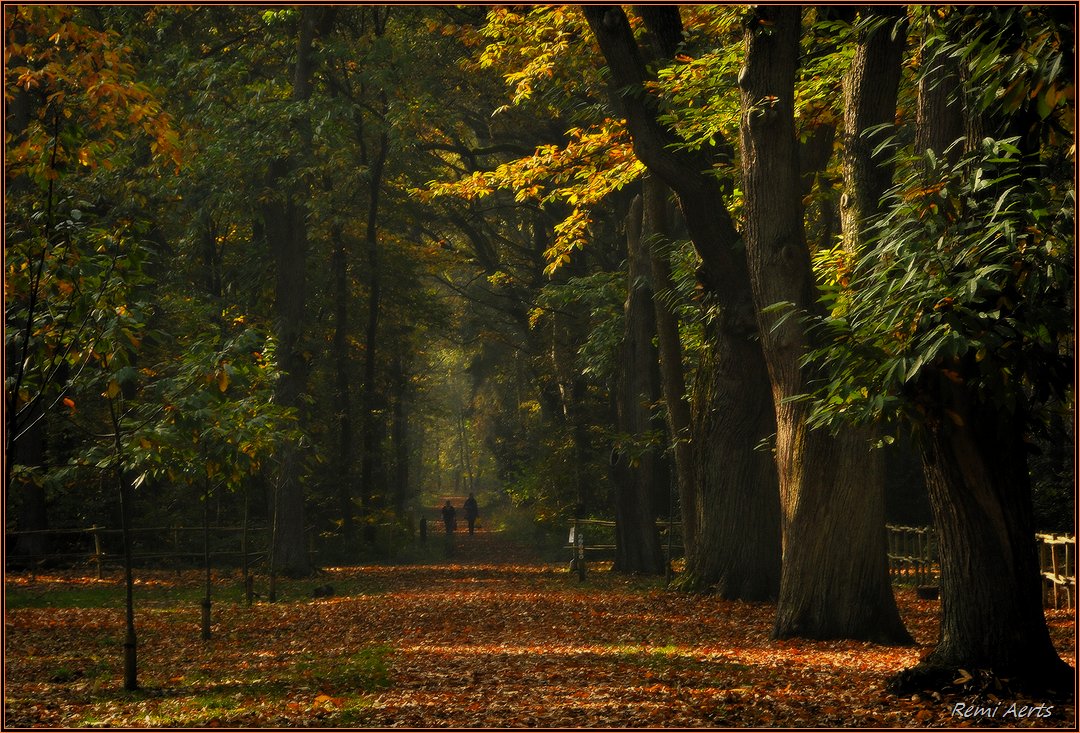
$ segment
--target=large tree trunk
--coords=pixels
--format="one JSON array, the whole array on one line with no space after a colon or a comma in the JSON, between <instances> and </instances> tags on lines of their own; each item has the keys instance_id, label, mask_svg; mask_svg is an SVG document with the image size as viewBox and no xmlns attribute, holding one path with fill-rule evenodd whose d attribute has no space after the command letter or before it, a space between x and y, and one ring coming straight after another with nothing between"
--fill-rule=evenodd
<instances>
[{"instance_id":1,"label":"large tree trunk","mask_svg":"<svg viewBox=\"0 0 1080 733\"><path fill-rule=\"evenodd\" d=\"M793 94L800 35L800 8L761 6L746 27L747 60L740 76L743 116L741 127L747 226L744 234L762 344L773 388L777 422L776 453L781 495L783 542L782 579L774 633L775 637L851 638L885 642L910 642L897 611L888 576L882 490L866 490L875 477L864 472L870 446L863 433L848 431L835 435L807 428L808 405L791 399L806 392L809 376L799 364L809 342L799 316L816 309L816 291L803 229L798 156L794 127ZM794 313L771 311L769 307L787 303Z\"/></svg>"},{"instance_id":2,"label":"large tree trunk","mask_svg":"<svg viewBox=\"0 0 1080 733\"><path fill-rule=\"evenodd\" d=\"M663 552L656 526L655 496L669 484L667 470L656 446L643 446L650 432L658 427L651 415L651 405L659 398L658 358L653 344L655 320L649 274L650 261L641 236L641 199L636 197L627 218L628 292L624 310L625 322L617 398L618 430L628 443L613 453L616 502L616 554L613 570L661 575L665 569Z\"/></svg>"},{"instance_id":3,"label":"large tree trunk","mask_svg":"<svg viewBox=\"0 0 1080 733\"><path fill-rule=\"evenodd\" d=\"M1050 639L1044 614L1022 419L1004 419L993 406L980 404L965 386L938 375L938 396L942 409L926 429L923 444L923 460L937 532L941 573L941 638L932 653L921 662L914 677L942 669L949 678L956 669L991 670L996 677L1013 680L1020 689L1071 691L1074 670L1057 655Z\"/></svg>"},{"instance_id":4,"label":"large tree trunk","mask_svg":"<svg viewBox=\"0 0 1080 733\"><path fill-rule=\"evenodd\" d=\"M267 206L264 210L267 238L278 269L275 306L277 325L279 367L281 374L275 393L275 400L283 406L293 408L302 416L302 395L307 381L308 363L303 354L303 337L306 290L304 273L306 265L306 230L299 207L291 200L283 206ZM283 446L279 458L280 470L275 510L277 525L275 536L275 558L277 569L293 576L307 575L310 571L304 531L304 493L301 481L301 467L296 446ZM272 166L272 180L285 175L278 166Z\"/></svg>"},{"instance_id":5,"label":"large tree trunk","mask_svg":"<svg viewBox=\"0 0 1080 733\"><path fill-rule=\"evenodd\" d=\"M1055 653L1044 617L1025 435L1027 414L1004 416L995 406L980 402L968 387L968 374L974 382L979 367L970 362L949 364L960 383L936 370L918 386L927 397L920 402L933 410L920 437L923 463L937 535L941 574L941 633L937 646L919 665L896 676L890 685L895 692L903 693L950 685L959 670L990 670L996 677L1011 680L1011 687L1032 692L1073 691L1074 670ZM948 58L937 56L926 60L926 71L920 81L917 109L916 151L933 149L940 159L949 146L978 124L965 123L965 111L955 87L960 74ZM958 145L951 150L954 163L962 151Z\"/></svg>"},{"instance_id":6,"label":"large tree trunk","mask_svg":"<svg viewBox=\"0 0 1080 733\"><path fill-rule=\"evenodd\" d=\"M703 262L697 275L708 305L717 309L710 352L723 356L707 362L698 378L714 385L708 396L715 403L693 405L700 415L721 415L732 410L741 415L757 415L771 408L771 397L763 380L750 376L764 374L766 367L758 341L745 259L740 249L740 238L724 205L720 182L711 174L712 158L678 149L676 136L658 122L655 111L646 104L645 84L649 76L625 14L619 7L583 6L583 11L609 65L616 104L622 108L637 156L655 176L675 192L691 238ZM753 556L758 560L751 564L726 563L727 572L749 578L759 567L771 565L779 549L769 539L774 531L769 525L749 526L741 515L728 514L742 503L734 497L757 497L764 504L777 501L776 471L754 448L773 431L760 432L760 424L717 419L708 433L694 432L693 454L695 486L690 493L703 495L682 497L683 508L701 504L694 522L700 528L708 525L715 537L739 537L748 541L740 546L741 557ZM670 56L682 32L677 8L671 6L641 8L664 56ZM689 555L684 587L703 590L713 587L720 579L702 562L711 561L711 551ZM721 584L721 588L742 588L745 582L733 576ZM707 493L700 485L702 481L711 482ZM716 502L710 497L732 498Z\"/></svg>"},{"instance_id":7,"label":"large tree trunk","mask_svg":"<svg viewBox=\"0 0 1080 733\"><path fill-rule=\"evenodd\" d=\"M775 415L770 401L745 399L742 391L769 393L767 372L741 372L744 359L760 358L760 348L750 339L739 342L740 350L718 338L716 323L707 325L706 342L711 344L700 365L693 398L692 453L695 486L689 508L698 527L696 539L687 549L687 566L679 587L696 590L711 590L725 598L753 601L776 600L780 585L781 539L776 464L770 451L757 445L775 431ZM741 436L739 460L731 461L728 450L719 449L731 435Z\"/></svg>"}]
</instances>

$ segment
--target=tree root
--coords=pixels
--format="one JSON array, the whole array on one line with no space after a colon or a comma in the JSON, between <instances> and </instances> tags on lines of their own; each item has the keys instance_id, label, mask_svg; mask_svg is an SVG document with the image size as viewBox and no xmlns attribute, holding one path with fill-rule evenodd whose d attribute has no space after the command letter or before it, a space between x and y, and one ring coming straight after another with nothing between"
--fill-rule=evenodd
<instances>
[{"instance_id":1,"label":"tree root","mask_svg":"<svg viewBox=\"0 0 1080 733\"><path fill-rule=\"evenodd\" d=\"M902 697L918 694L948 693L979 698L1008 698L1026 695L1037 695L1046 700L1063 701L1073 699L1075 670L1067 664L1041 666L1030 670L1005 672L968 665L971 667L951 666L924 662L916 666L902 671L887 680L886 690L890 693Z\"/></svg>"}]
</instances>

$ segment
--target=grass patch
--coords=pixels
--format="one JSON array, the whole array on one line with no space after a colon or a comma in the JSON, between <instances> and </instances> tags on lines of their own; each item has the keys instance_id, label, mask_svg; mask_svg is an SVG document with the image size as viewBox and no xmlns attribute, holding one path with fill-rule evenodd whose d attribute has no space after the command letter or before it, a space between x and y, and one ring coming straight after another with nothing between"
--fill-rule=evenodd
<instances>
[{"instance_id":1,"label":"grass patch","mask_svg":"<svg viewBox=\"0 0 1080 733\"><path fill-rule=\"evenodd\" d=\"M688 671L698 671L718 680L721 686L727 685L728 679L735 679L751 671L751 666L729 660L703 660L697 654L672 644L660 646L646 646L629 644L614 647L613 652L620 665L624 668L636 668L642 670L649 678L662 678L667 675L676 674Z\"/></svg>"},{"instance_id":2,"label":"grass patch","mask_svg":"<svg viewBox=\"0 0 1080 733\"><path fill-rule=\"evenodd\" d=\"M24 577L5 582L5 603L7 609L42 608L70 609L81 608L123 608L125 603L125 588L121 575L100 580L84 577L50 579L43 577L32 583ZM143 574L136 570L134 601L137 607L177 608L198 606L206 594L201 571L187 571L178 577L171 573L159 571ZM328 584L334 587L334 596L361 596L384 592L383 588L374 586L370 579L358 577L345 572L328 571L311 578L299 579L277 578L277 601L281 603L309 601L315 587ZM214 604L241 605L246 602L241 578L237 577L215 577L211 596ZM264 576L255 576L256 603L267 601L269 579Z\"/></svg>"},{"instance_id":3,"label":"grass patch","mask_svg":"<svg viewBox=\"0 0 1080 733\"><path fill-rule=\"evenodd\" d=\"M388 646L374 646L363 649L351 655L328 658L311 655L305 655L296 662L294 668L294 676L300 679L307 680L325 692L335 692L344 690L369 692L390 687L390 678L387 660L392 651Z\"/></svg>"},{"instance_id":4,"label":"grass patch","mask_svg":"<svg viewBox=\"0 0 1080 733\"><path fill-rule=\"evenodd\" d=\"M5 584L5 604L8 609L33 608L54 608L61 609L84 608L123 608L125 601L125 590L122 581L79 584L19 585ZM137 584L134 589L134 599L136 606L174 606L197 605L205 595L204 588L185 584L169 585L158 584L150 585ZM214 587L212 599L216 602L231 603L242 603L244 598L242 588Z\"/></svg>"}]
</instances>

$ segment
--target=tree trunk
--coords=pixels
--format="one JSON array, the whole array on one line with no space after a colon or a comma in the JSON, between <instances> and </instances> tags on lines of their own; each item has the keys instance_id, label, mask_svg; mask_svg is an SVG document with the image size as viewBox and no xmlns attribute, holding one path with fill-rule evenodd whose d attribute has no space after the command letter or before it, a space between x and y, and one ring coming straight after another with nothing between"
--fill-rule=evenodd
<instances>
[{"instance_id":1,"label":"tree trunk","mask_svg":"<svg viewBox=\"0 0 1080 733\"><path fill-rule=\"evenodd\" d=\"M870 228L881 212L881 200L893 181L892 149L887 147L874 154L875 150L895 132L898 93L907 33L906 9L902 6L880 6L861 10L863 27L859 34L849 70L844 80L844 125L842 161L844 188L840 209L843 247L855 261L868 245ZM865 482L864 491L880 495L881 514L884 521L886 461L895 462L903 457L899 454L900 446L893 445L872 449L861 462ZM867 444L880 440L880 429L868 427L859 429L851 428L856 440L860 433Z\"/></svg>"},{"instance_id":2,"label":"tree trunk","mask_svg":"<svg viewBox=\"0 0 1080 733\"><path fill-rule=\"evenodd\" d=\"M967 386L967 376L979 373L973 363L954 363L949 368L960 375L960 384L936 371L918 386L927 397L919 402L933 411L920 439L923 464L938 541L941 575L941 633L937 646L920 664L895 676L889 687L900 694L951 684L958 670L989 670L998 678L1009 679L1014 689L1040 693L1048 691L1068 692L1074 689L1074 670L1057 655L1050 640L1044 615L1025 436L1028 415L1003 416L993 405L981 403ZM974 124L965 124L965 109L955 88L959 73L947 59L937 55L927 61L927 70L920 81L917 108L916 151L933 150L939 157ZM958 145L950 153L954 163L963 151Z\"/></svg>"},{"instance_id":3,"label":"tree trunk","mask_svg":"<svg viewBox=\"0 0 1080 733\"><path fill-rule=\"evenodd\" d=\"M40 278L33 278L29 295L28 314L23 334L13 329L5 339L6 383L4 408L5 438L4 485L9 497L19 496L16 526L19 531L40 531L48 529L46 494L44 488L30 479L13 480L13 469L16 464L32 467L41 466L46 440L46 423L41 406L40 394L32 407L28 406L20 394L28 357L27 348L39 296ZM5 105L5 127L8 149L13 149L23 141L32 116L32 99L30 93L18 84L9 90L11 97ZM14 177L6 177L5 191L7 222L5 233L5 252L17 243L21 244L27 235L18 233L21 227L31 230L26 223L14 223L17 207L12 205L30 190L29 182L25 173ZM48 548L47 534L43 533L19 536L14 553L32 558L44 555ZM20 24L14 24L9 41L15 44L25 44L25 31ZM9 68L25 65L27 59L20 55L14 55L8 60ZM7 309L14 310L14 304L9 297L4 299ZM49 186L49 207L51 211L54 186ZM46 222L45 238L50 238L51 222ZM38 390L44 390L46 385L40 384Z\"/></svg>"},{"instance_id":4,"label":"tree trunk","mask_svg":"<svg viewBox=\"0 0 1080 733\"><path fill-rule=\"evenodd\" d=\"M847 430L835 435L807 428L808 404L791 399L806 392L809 376L799 364L809 342L800 315L816 310L816 291L803 231L798 154L794 129L793 94L800 35L800 8L758 6L746 28L746 62L740 77L743 116L741 126L747 228L744 233L762 344L773 388L777 421L776 454L781 496L783 543L781 584L774 637L850 638L884 642L911 642L895 605L887 570L883 491L866 489L874 479L863 471L870 447L863 434ZM769 308L788 303L780 313Z\"/></svg>"},{"instance_id":5,"label":"tree trunk","mask_svg":"<svg viewBox=\"0 0 1080 733\"><path fill-rule=\"evenodd\" d=\"M667 201L670 189L652 176L646 175L643 180L642 238L650 259L661 385L666 407L665 412L679 496L689 498L693 487L692 456L690 448L691 432L691 416L685 381L678 317L671 305L670 294L674 288L668 256L663 249L671 240ZM682 540L685 548L693 546L697 536L696 513L682 511Z\"/></svg>"},{"instance_id":6,"label":"tree trunk","mask_svg":"<svg viewBox=\"0 0 1080 733\"><path fill-rule=\"evenodd\" d=\"M1005 419L993 405L981 404L968 388L936 373L935 400L940 407L923 434L922 454L938 541L941 575L941 636L935 649L914 668L898 675L891 686L900 693L949 684L959 668L970 671L987 670L1018 692L1072 691L1074 672L1055 652L1045 621L1024 435L1024 419Z\"/></svg>"},{"instance_id":7,"label":"tree trunk","mask_svg":"<svg viewBox=\"0 0 1080 733\"><path fill-rule=\"evenodd\" d=\"M266 236L276 264L275 313L277 323L280 378L276 391L276 399L282 406L295 408L302 415L302 395L305 389L309 368L304 345L306 298L307 230L304 207L301 203L304 193L299 187L285 183L297 164L289 157L281 157L271 163L268 174L268 188L279 193L277 199L266 204L263 209ZM276 513L277 521L274 558L276 568L291 576L303 576L312 572L305 539L304 515L305 500L301 477L301 463L295 445L282 448L280 459L281 474ZM321 8L310 6L302 8L292 95L293 102L304 101L310 97L313 55L312 48Z\"/></svg>"},{"instance_id":8,"label":"tree trunk","mask_svg":"<svg viewBox=\"0 0 1080 733\"><path fill-rule=\"evenodd\" d=\"M843 162L845 190L841 205L841 217L845 248L857 255L867 241L867 226L881 211L880 201L892 182L891 150L886 148L874 156L874 149L891 136L893 132L907 27L904 8L900 6L881 6L864 12L863 22L869 23L869 30L861 31L848 74L844 81L844 111Z\"/></svg>"},{"instance_id":9,"label":"tree trunk","mask_svg":"<svg viewBox=\"0 0 1080 733\"><path fill-rule=\"evenodd\" d=\"M655 496L669 484L667 472L656 446L646 444L652 441L648 434L658 426L651 416L651 406L659 397L658 357L653 342L656 328L649 274L650 262L642 237L642 201L636 197L627 218L628 292L624 310L625 322L617 392L617 428L625 443L613 452L616 502L616 554L613 570L660 575L665 571L663 551L656 526Z\"/></svg>"},{"instance_id":10,"label":"tree trunk","mask_svg":"<svg viewBox=\"0 0 1080 733\"><path fill-rule=\"evenodd\" d=\"M708 360L697 377L714 385L708 397L716 403L692 405L698 416L727 414L758 415L771 410L772 400L765 381L752 376L765 374L766 367L757 338L752 297L740 238L724 204L720 183L711 173L713 160L707 155L690 153L675 146L677 137L657 120L655 111L646 104L645 84L649 77L625 13L616 6L583 6L583 11L609 65L614 100L625 115L636 155L655 176L675 192L692 241L703 262L697 274L707 307L716 310L710 352L724 357ZM725 564L730 577L718 587L737 589L759 568L770 566L779 549L768 540L774 530L766 524L754 528L744 523L744 517L726 513L743 503L737 500L718 502L711 497L754 497L764 505L777 500L776 469L754 449L773 429L760 432L760 424L717 419L707 434L694 429L693 451L695 486L691 493L703 495L682 498L683 510L700 502L695 521L699 534L708 526L713 537L742 537L752 541L739 547L743 557L754 556L752 565ZM669 56L681 31L677 8L669 6L647 8L647 21L664 54ZM703 566L719 549L689 555L684 585L693 589L707 589L719 582L711 567ZM729 146L721 140L718 148L722 151Z\"/></svg>"},{"instance_id":11,"label":"tree trunk","mask_svg":"<svg viewBox=\"0 0 1080 733\"><path fill-rule=\"evenodd\" d=\"M930 149L940 156L953 143L965 136L965 129L962 101L959 95L960 74L955 61L948 53L939 52L926 59L918 84L916 111L915 150L920 153ZM963 152L963 145L958 145L951 150L950 162L955 163Z\"/></svg>"},{"instance_id":12,"label":"tree trunk","mask_svg":"<svg viewBox=\"0 0 1080 733\"><path fill-rule=\"evenodd\" d=\"M732 399L743 390L766 395L770 389L765 369L749 374L740 373L743 364L761 353L752 340L741 340L735 350L731 343L708 349L699 368L691 414L690 403L686 401L677 323L661 297L657 299L656 314L661 371L670 424L674 447L687 565L677 584L685 590L710 590L725 598L759 601L776 599L780 576L780 528L775 466L771 453L745 444L742 459L734 463L726 452L715 449L729 436L740 433L763 440L776 429L771 401ZM667 187L646 176L644 197L643 236L648 242L667 232L664 214ZM652 262L656 288L671 287L668 264L653 251ZM715 323L708 325L706 339L719 344ZM726 381L724 375L739 375L738 384ZM773 487L768 491L760 491L762 484Z\"/></svg>"},{"instance_id":13,"label":"tree trunk","mask_svg":"<svg viewBox=\"0 0 1080 733\"><path fill-rule=\"evenodd\" d=\"M335 395L337 415L337 470L336 475L339 510L342 520L342 535L343 549L347 556L353 550L354 534L354 517L352 493L353 450L352 408L350 362L348 347L348 312L349 300L348 277L348 254L340 225L333 225L332 230L332 240L335 247L332 260L334 287L335 326L333 337L333 346L335 369Z\"/></svg>"},{"instance_id":14,"label":"tree trunk","mask_svg":"<svg viewBox=\"0 0 1080 733\"><path fill-rule=\"evenodd\" d=\"M393 404L391 436L394 456L392 490L392 505L397 516L404 516L405 506L409 491L409 464L410 460L409 437L410 430L407 407L409 381L406 375L402 357L400 353L395 356L392 371Z\"/></svg>"},{"instance_id":15,"label":"tree trunk","mask_svg":"<svg viewBox=\"0 0 1080 733\"><path fill-rule=\"evenodd\" d=\"M125 599L125 635L123 644L124 654L124 689L130 691L138 690L137 671L137 637L135 623L133 590L134 586L132 558L131 491L130 484L118 463L117 467L121 509L121 522L124 559Z\"/></svg>"},{"instance_id":16,"label":"tree trunk","mask_svg":"<svg viewBox=\"0 0 1080 733\"><path fill-rule=\"evenodd\" d=\"M706 340L709 345L700 365L693 398L692 451L695 486L689 507L699 528L695 540L687 549L687 566L679 586L691 590L710 590L725 598L752 601L775 600L779 591L781 551L779 494L775 461L770 450L759 445L776 429L772 401L744 399L745 392L768 393L768 377L766 371L744 372L745 359L760 358L760 348L751 340L725 342L719 337L717 324L709 323L706 329ZM724 441L738 435L741 454L733 461Z\"/></svg>"},{"instance_id":17,"label":"tree trunk","mask_svg":"<svg viewBox=\"0 0 1080 733\"><path fill-rule=\"evenodd\" d=\"M204 582L204 597L201 603L201 637L204 641L212 638L211 625L212 593L212 569L210 549L210 521L209 517L210 489L210 477L205 475L203 491L203 540Z\"/></svg>"},{"instance_id":18,"label":"tree trunk","mask_svg":"<svg viewBox=\"0 0 1080 733\"><path fill-rule=\"evenodd\" d=\"M378 332L381 304L381 276L378 237L378 214L383 170L388 152L388 134L384 131L380 136L374 158L369 164L369 191L367 223L365 233L365 242L368 259L368 317L365 332L365 355L363 388L361 398L362 441L361 460L361 499L365 506L381 506L383 502L382 492L376 487L375 472L377 453L380 447L380 433L376 419L376 384Z\"/></svg>"},{"instance_id":19,"label":"tree trunk","mask_svg":"<svg viewBox=\"0 0 1080 733\"><path fill-rule=\"evenodd\" d=\"M589 457L592 452L589 436L589 417L586 411L584 401L587 396L587 386L575 364L577 350L586 337L587 320L579 310L569 309L563 312L555 313L551 320L550 343L545 346L550 356L551 371L555 384L547 392L553 399L545 399L545 389L541 386L540 393L541 407L547 418L560 420L570 442L572 453L572 475L568 478L575 501L577 514L588 513L592 506L592 498L590 490ZM570 267L579 268L581 262L574 262ZM545 407L545 402L553 402L552 407Z\"/></svg>"},{"instance_id":20,"label":"tree trunk","mask_svg":"<svg viewBox=\"0 0 1080 733\"><path fill-rule=\"evenodd\" d=\"M114 466L120 503L121 529L125 586L125 631L123 650L124 690L133 691L138 689L137 672L137 636L135 623L134 606L132 507L131 482L124 469L123 443L121 419L121 408L112 397L107 399L112 428Z\"/></svg>"},{"instance_id":21,"label":"tree trunk","mask_svg":"<svg viewBox=\"0 0 1080 733\"><path fill-rule=\"evenodd\" d=\"M33 532L29 534L18 535L13 554L25 558L28 565L43 559L48 549L48 522L47 499L44 486L30 478L23 476L9 479L9 497L17 498L16 529L21 532ZM41 416L40 402L27 410L31 413L27 419L28 427L18 439L11 441L5 463L34 468L41 466L45 460L45 441L47 421ZM17 397L14 403L20 407Z\"/></svg>"}]
</instances>

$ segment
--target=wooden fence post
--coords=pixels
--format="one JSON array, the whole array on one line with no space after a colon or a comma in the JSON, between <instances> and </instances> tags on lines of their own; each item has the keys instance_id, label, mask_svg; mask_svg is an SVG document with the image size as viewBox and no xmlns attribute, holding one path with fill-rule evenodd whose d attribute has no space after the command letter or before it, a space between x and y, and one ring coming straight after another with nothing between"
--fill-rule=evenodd
<instances>
[{"instance_id":1,"label":"wooden fence post","mask_svg":"<svg viewBox=\"0 0 1080 733\"><path fill-rule=\"evenodd\" d=\"M574 529L575 527L575 541L577 553L577 570L579 583L584 581L586 573L584 536L583 529L575 518Z\"/></svg>"},{"instance_id":2,"label":"wooden fence post","mask_svg":"<svg viewBox=\"0 0 1080 733\"><path fill-rule=\"evenodd\" d=\"M172 530L173 539L174 565L174 570L177 578L179 578L181 574L180 547L179 536L179 528L174 526Z\"/></svg>"},{"instance_id":3,"label":"wooden fence post","mask_svg":"<svg viewBox=\"0 0 1080 733\"><path fill-rule=\"evenodd\" d=\"M100 527L95 526L90 529L94 541L95 559L98 580L103 579L103 568L102 549L100 533Z\"/></svg>"}]
</instances>

